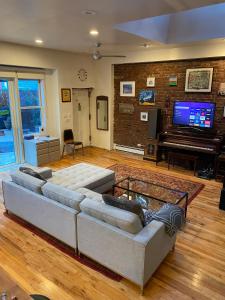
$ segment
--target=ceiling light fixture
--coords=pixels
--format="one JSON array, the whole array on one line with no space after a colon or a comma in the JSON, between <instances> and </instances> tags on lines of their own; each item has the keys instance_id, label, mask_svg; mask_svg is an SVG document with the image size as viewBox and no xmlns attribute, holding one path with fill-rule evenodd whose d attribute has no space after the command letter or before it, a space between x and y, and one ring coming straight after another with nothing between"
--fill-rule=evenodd
<instances>
[{"instance_id":1,"label":"ceiling light fixture","mask_svg":"<svg viewBox=\"0 0 225 300\"><path fill-rule=\"evenodd\" d=\"M84 15L91 16L96 15L96 11L92 10L83 10L82 13Z\"/></svg>"},{"instance_id":2,"label":"ceiling light fixture","mask_svg":"<svg viewBox=\"0 0 225 300\"><path fill-rule=\"evenodd\" d=\"M43 40L39 39L37 39L36 38L35 43L41 45L39 44L43 44Z\"/></svg>"},{"instance_id":3,"label":"ceiling light fixture","mask_svg":"<svg viewBox=\"0 0 225 300\"><path fill-rule=\"evenodd\" d=\"M100 33L98 31L93 29L92 31L91 29L89 33L91 34L89 35L96 36Z\"/></svg>"}]
</instances>

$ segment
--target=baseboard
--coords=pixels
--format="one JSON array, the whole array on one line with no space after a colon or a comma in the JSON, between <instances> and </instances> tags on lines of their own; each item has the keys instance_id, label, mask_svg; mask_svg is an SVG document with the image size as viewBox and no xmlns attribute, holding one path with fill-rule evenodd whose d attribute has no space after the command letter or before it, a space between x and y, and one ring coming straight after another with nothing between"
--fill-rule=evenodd
<instances>
[{"instance_id":1,"label":"baseboard","mask_svg":"<svg viewBox=\"0 0 225 300\"><path fill-rule=\"evenodd\" d=\"M122 145L114 144L114 149L116 150L123 151L136 154L143 155L144 155L144 150L142 148L138 148L126 146Z\"/></svg>"}]
</instances>

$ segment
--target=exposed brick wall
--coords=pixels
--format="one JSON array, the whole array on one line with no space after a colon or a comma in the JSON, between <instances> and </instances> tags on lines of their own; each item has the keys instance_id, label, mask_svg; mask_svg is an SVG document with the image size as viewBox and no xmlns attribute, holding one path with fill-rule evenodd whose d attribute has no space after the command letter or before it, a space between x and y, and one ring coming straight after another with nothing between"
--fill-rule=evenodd
<instances>
[{"instance_id":1,"label":"exposed brick wall","mask_svg":"<svg viewBox=\"0 0 225 300\"><path fill-rule=\"evenodd\" d=\"M146 80L148 76L156 77L155 88L148 88L150 89L154 89L156 93L156 100L155 107L158 107L162 109L162 121L164 128L168 125L168 121L165 117L166 98L170 100L169 115L169 123L171 122L173 105L174 100L211 101L215 101L216 103L215 128L221 132L225 133L225 120L222 116L225 103L225 98L217 95L220 83L225 81L225 59L220 59L215 58L211 59L201 59L178 61L164 62L142 63L124 64L115 65L114 72L115 97L114 114L114 143L124 145L137 147L137 143L146 144L148 140L148 123L146 122L140 121L140 112L150 110L152 106L145 106L139 105L138 96L140 89L147 89L146 84ZM204 67L213 67L214 69L213 75L212 92L210 93L185 93L185 83L186 69L191 68L201 68ZM135 97L120 97L120 81L135 81L136 85L136 93ZM133 103L135 110L133 114L119 114L119 103ZM169 87L169 77L175 74L178 78L178 83L176 87Z\"/></svg>"}]
</instances>

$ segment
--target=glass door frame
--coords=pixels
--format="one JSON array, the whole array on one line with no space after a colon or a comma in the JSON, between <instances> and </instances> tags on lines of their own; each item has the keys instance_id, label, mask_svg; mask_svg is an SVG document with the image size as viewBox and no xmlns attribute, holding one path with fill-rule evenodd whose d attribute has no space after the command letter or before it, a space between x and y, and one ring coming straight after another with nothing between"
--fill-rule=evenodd
<instances>
[{"instance_id":1,"label":"glass door frame","mask_svg":"<svg viewBox=\"0 0 225 300\"><path fill-rule=\"evenodd\" d=\"M39 94L41 106L41 112L42 124L43 132L34 135L46 134L46 112L45 89L45 74L36 73L22 73L9 71L9 72L0 70L0 79L8 82L8 86L9 98L10 99L9 104L11 119L12 129L14 144L14 150L16 159L15 163L9 164L11 165L25 162L24 161L24 140L22 124L22 120L20 102L19 88L18 81L20 79L26 79L30 80L32 79L39 80ZM4 168L6 165L0 166L0 168Z\"/></svg>"},{"instance_id":2,"label":"glass door frame","mask_svg":"<svg viewBox=\"0 0 225 300\"><path fill-rule=\"evenodd\" d=\"M11 165L21 163L23 162L23 153L21 135L20 116L19 111L17 107L17 100L16 102L17 94L17 86L16 82L17 78L16 77L16 73L12 72L2 72L1 70L0 75L0 79L4 81L7 81L8 85L9 100L9 104L11 120L13 138L14 146L15 157L16 159L14 163L10 164ZM0 168L3 167L2 168L6 167L6 165L2 165Z\"/></svg>"}]
</instances>

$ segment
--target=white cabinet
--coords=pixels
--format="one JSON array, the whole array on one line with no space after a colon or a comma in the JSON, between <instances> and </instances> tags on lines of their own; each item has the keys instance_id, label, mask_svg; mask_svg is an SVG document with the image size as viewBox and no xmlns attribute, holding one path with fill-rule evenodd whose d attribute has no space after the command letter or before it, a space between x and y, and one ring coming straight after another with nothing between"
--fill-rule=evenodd
<instances>
[{"instance_id":1,"label":"white cabinet","mask_svg":"<svg viewBox=\"0 0 225 300\"><path fill-rule=\"evenodd\" d=\"M25 162L35 166L39 166L47 163L55 161L60 160L60 142L58 138L50 137L40 137L40 138L28 140L24 140L24 142Z\"/></svg>"}]
</instances>

